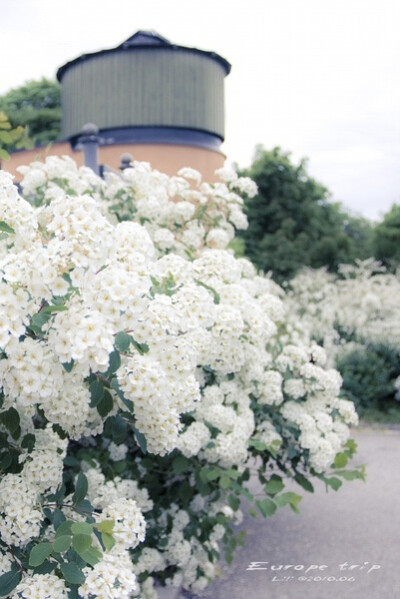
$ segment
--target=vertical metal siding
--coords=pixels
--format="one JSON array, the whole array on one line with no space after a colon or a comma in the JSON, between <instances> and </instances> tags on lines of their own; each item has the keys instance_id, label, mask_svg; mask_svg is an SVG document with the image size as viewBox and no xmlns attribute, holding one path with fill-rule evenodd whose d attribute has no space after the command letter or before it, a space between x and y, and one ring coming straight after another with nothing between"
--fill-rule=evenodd
<instances>
[{"instance_id":1,"label":"vertical metal siding","mask_svg":"<svg viewBox=\"0 0 400 599\"><path fill-rule=\"evenodd\" d=\"M181 49L137 49L130 51L117 51L88 58L74 65L64 74L62 83L63 121L63 137L71 137L79 133L84 122L94 122L101 129L135 126L168 126L204 130L224 137L224 68L212 58Z\"/></svg>"}]
</instances>

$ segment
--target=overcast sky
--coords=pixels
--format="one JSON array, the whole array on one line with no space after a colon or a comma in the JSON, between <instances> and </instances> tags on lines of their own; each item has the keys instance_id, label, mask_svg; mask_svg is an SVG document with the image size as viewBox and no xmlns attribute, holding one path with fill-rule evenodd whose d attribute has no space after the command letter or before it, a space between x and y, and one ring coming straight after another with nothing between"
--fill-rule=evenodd
<instances>
[{"instance_id":1,"label":"overcast sky","mask_svg":"<svg viewBox=\"0 0 400 599\"><path fill-rule=\"evenodd\" d=\"M83 53L116 46L139 29L153 29L174 43L215 51L230 61L233 70L226 80L226 141L223 147L229 161L245 166L250 163L256 144L261 143L268 149L278 145L291 152L296 160L305 156L309 158L309 172L330 189L334 200L340 201L351 210L376 219L395 202L400 204L400 0L181 0L0 0L0 94L32 78L54 77L58 67Z\"/></svg>"}]
</instances>

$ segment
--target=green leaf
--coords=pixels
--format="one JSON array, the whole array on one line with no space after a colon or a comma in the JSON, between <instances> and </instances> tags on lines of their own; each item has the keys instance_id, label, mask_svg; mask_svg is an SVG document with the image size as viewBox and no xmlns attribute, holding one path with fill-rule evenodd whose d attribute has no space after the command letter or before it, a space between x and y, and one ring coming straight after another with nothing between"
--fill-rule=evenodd
<instances>
[{"instance_id":1,"label":"green leaf","mask_svg":"<svg viewBox=\"0 0 400 599\"><path fill-rule=\"evenodd\" d=\"M81 471L78 476L76 484L75 491L72 498L72 501L74 504L78 503L84 499L87 493L88 489L88 482L86 477Z\"/></svg>"},{"instance_id":2,"label":"green leaf","mask_svg":"<svg viewBox=\"0 0 400 599\"><path fill-rule=\"evenodd\" d=\"M115 339L115 346L117 350L123 353L127 352L128 349L130 344L133 340L132 336L122 331L116 334Z\"/></svg>"},{"instance_id":3,"label":"green leaf","mask_svg":"<svg viewBox=\"0 0 400 599\"><path fill-rule=\"evenodd\" d=\"M85 522L74 522L71 526L71 530L72 534L76 534L91 535L93 532L93 524Z\"/></svg>"},{"instance_id":4,"label":"green leaf","mask_svg":"<svg viewBox=\"0 0 400 599\"><path fill-rule=\"evenodd\" d=\"M284 484L280 476L273 474L275 475L272 475L270 480L264 485L264 489L267 494L272 496L275 495L283 490L284 486Z\"/></svg>"},{"instance_id":5,"label":"green leaf","mask_svg":"<svg viewBox=\"0 0 400 599\"><path fill-rule=\"evenodd\" d=\"M69 562L71 563L64 563L60 565L60 569L66 581L71 584L81 584L85 581L85 577L83 573L78 567L75 563Z\"/></svg>"},{"instance_id":6,"label":"green leaf","mask_svg":"<svg viewBox=\"0 0 400 599\"><path fill-rule=\"evenodd\" d=\"M38 544L33 547L30 553L29 560L29 565L34 567L42 564L47 557L51 554L53 549L51 543L47 542L43 542Z\"/></svg>"},{"instance_id":7,"label":"green leaf","mask_svg":"<svg viewBox=\"0 0 400 599\"><path fill-rule=\"evenodd\" d=\"M263 442L257 439L250 439L249 442L249 446L253 447L258 451L264 451L267 449L267 445Z\"/></svg>"},{"instance_id":8,"label":"green leaf","mask_svg":"<svg viewBox=\"0 0 400 599\"><path fill-rule=\"evenodd\" d=\"M343 484L341 480L335 477L331 477L329 478L325 478L323 479L326 484L326 485L330 486L333 490L337 491L342 485Z\"/></svg>"},{"instance_id":9,"label":"green leaf","mask_svg":"<svg viewBox=\"0 0 400 599\"><path fill-rule=\"evenodd\" d=\"M212 287L208 285L197 279L195 279L196 284L206 289L212 293L214 300L215 305L220 303L220 296L216 290Z\"/></svg>"},{"instance_id":10,"label":"green leaf","mask_svg":"<svg viewBox=\"0 0 400 599\"><path fill-rule=\"evenodd\" d=\"M94 512L94 509L92 505L89 500L86 499L81 501L76 504L76 508L79 508L80 511L83 511L87 513L90 512ZM92 514L87 514L87 518L89 522L90 523L95 522L95 519L94 519Z\"/></svg>"},{"instance_id":11,"label":"green leaf","mask_svg":"<svg viewBox=\"0 0 400 599\"><path fill-rule=\"evenodd\" d=\"M300 511L298 507L298 503L302 500L302 496L299 495L295 493L293 493L292 492L290 501L289 503L291 508L295 513L299 513Z\"/></svg>"},{"instance_id":12,"label":"green leaf","mask_svg":"<svg viewBox=\"0 0 400 599\"><path fill-rule=\"evenodd\" d=\"M202 468L201 472L200 470L200 475L204 482L211 481L212 481L220 477L221 477L221 469L211 468L212 469Z\"/></svg>"},{"instance_id":13,"label":"green leaf","mask_svg":"<svg viewBox=\"0 0 400 599\"><path fill-rule=\"evenodd\" d=\"M233 480L231 485L233 489L238 493L245 496L248 500L252 502L254 498L250 491L245 487Z\"/></svg>"},{"instance_id":14,"label":"green leaf","mask_svg":"<svg viewBox=\"0 0 400 599\"><path fill-rule=\"evenodd\" d=\"M103 554L97 549L93 547L91 547L86 551L84 552L79 554L81 558L85 561L90 565L93 566L101 560Z\"/></svg>"},{"instance_id":15,"label":"green leaf","mask_svg":"<svg viewBox=\"0 0 400 599\"><path fill-rule=\"evenodd\" d=\"M179 491L178 492L179 496L184 504L187 504L192 498L194 494L194 490L186 480L185 479L179 487Z\"/></svg>"},{"instance_id":16,"label":"green leaf","mask_svg":"<svg viewBox=\"0 0 400 599\"><path fill-rule=\"evenodd\" d=\"M0 470L4 471L3 472L7 470L7 469L11 464L13 460L12 461L12 456L10 453L6 453L1 457L0 464Z\"/></svg>"},{"instance_id":17,"label":"green leaf","mask_svg":"<svg viewBox=\"0 0 400 599\"><path fill-rule=\"evenodd\" d=\"M48 322L50 318L50 314L46 314L43 309L41 312L34 315L33 316L31 320L31 324L32 328L36 328L40 331L42 329L43 325L47 323Z\"/></svg>"},{"instance_id":18,"label":"green leaf","mask_svg":"<svg viewBox=\"0 0 400 599\"><path fill-rule=\"evenodd\" d=\"M139 431L136 427L132 427L134 431L135 437L140 448L143 453L147 453L147 443L145 435Z\"/></svg>"},{"instance_id":19,"label":"green leaf","mask_svg":"<svg viewBox=\"0 0 400 599\"><path fill-rule=\"evenodd\" d=\"M314 488L310 481L302 474L301 473L297 473L294 478L297 483L305 490L312 493L314 492Z\"/></svg>"},{"instance_id":20,"label":"green leaf","mask_svg":"<svg viewBox=\"0 0 400 599\"><path fill-rule=\"evenodd\" d=\"M271 516L276 512L277 506L272 499L266 498L256 502L256 504L259 508L264 517Z\"/></svg>"},{"instance_id":21,"label":"green leaf","mask_svg":"<svg viewBox=\"0 0 400 599\"><path fill-rule=\"evenodd\" d=\"M96 379L90 384L89 389L91 396L90 407L95 407L100 403L104 396L104 387L101 381L100 381Z\"/></svg>"},{"instance_id":22,"label":"green leaf","mask_svg":"<svg viewBox=\"0 0 400 599\"><path fill-rule=\"evenodd\" d=\"M130 413L133 413L134 409L134 405L132 401L126 398L125 397L122 391L119 386L117 378L113 378L111 381L111 386L117 394L118 396L128 409Z\"/></svg>"},{"instance_id":23,"label":"green leaf","mask_svg":"<svg viewBox=\"0 0 400 599\"><path fill-rule=\"evenodd\" d=\"M48 574L54 571L58 565L57 561L45 561L44 563L39 566L35 567L33 571L35 575L36 574Z\"/></svg>"},{"instance_id":24,"label":"green leaf","mask_svg":"<svg viewBox=\"0 0 400 599\"><path fill-rule=\"evenodd\" d=\"M104 520L100 522L100 523L96 525L96 527L99 531L103 533L112 534L114 528L115 522L114 520Z\"/></svg>"},{"instance_id":25,"label":"green leaf","mask_svg":"<svg viewBox=\"0 0 400 599\"><path fill-rule=\"evenodd\" d=\"M77 534L73 536L73 538L72 543L74 548L79 555L86 552L91 546L92 544L92 540L91 536L84 534Z\"/></svg>"},{"instance_id":26,"label":"green leaf","mask_svg":"<svg viewBox=\"0 0 400 599\"><path fill-rule=\"evenodd\" d=\"M112 410L114 406L113 398L112 397L110 393L106 390L104 390L104 394L102 398L99 402L96 407L98 412L103 418L107 416Z\"/></svg>"},{"instance_id":27,"label":"green leaf","mask_svg":"<svg viewBox=\"0 0 400 599\"><path fill-rule=\"evenodd\" d=\"M18 412L15 408L11 407L6 411L0 413L0 421L11 433L16 432L20 424L20 417Z\"/></svg>"},{"instance_id":28,"label":"green leaf","mask_svg":"<svg viewBox=\"0 0 400 599\"><path fill-rule=\"evenodd\" d=\"M68 435L67 434L62 428L59 424L53 424L52 427L54 432L56 432L61 438L62 439L66 439Z\"/></svg>"},{"instance_id":29,"label":"green leaf","mask_svg":"<svg viewBox=\"0 0 400 599\"><path fill-rule=\"evenodd\" d=\"M299 513L298 507L298 503L302 500L302 496L299 495L293 492L287 492L274 496L274 500L278 507L283 507L289 505L295 513Z\"/></svg>"},{"instance_id":30,"label":"green leaf","mask_svg":"<svg viewBox=\"0 0 400 599\"><path fill-rule=\"evenodd\" d=\"M335 458L334 462L334 466L337 468L343 468L347 465L348 461L348 458L346 454L344 453L338 453Z\"/></svg>"},{"instance_id":31,"label":"green leaf","mask_svg":"<svg viewBox=\"0 0 400 599\"><path fill-rule=\"evenodd\" d=\"M287 366L283 377L284 381L286 381L292 378L293 378L293 376L289 367L290 366Z\"/></svg>"},{"instance_id":32,"label":"green leaf","mask_svg":"<svg viewBox=\"0 0 400 599\"><path fill-rule=\"evenodd\" d=\"M70 587L69 591L68 592L68 599L81 599L81 595L78 593L78 589L77 585Z\"/></svg>"},{"instance_id":33,"label":"green leaf","mask_svg":"<svg viewBox=\"0 0 400 599\"><path fill-rule=\"evenodd\" d=\"M231 480L228 476L224 475L220 478L219 484L221 488L225 490L228 489L231 485Z\"/></svg>"},{"instance_id":34,"label":"green leaf","mask_svg":"<svg viewBox=\"0 0 400 599\"><path fill-rule=\"evenodd\" d=\"M53 519L53 525L55 529L59 529L58 528L61 524L62 523L66 521L65 515L63 513L60 509L56 509L54 510Z\"/></svg>"},{"instance_id":35,"label":"green leaf","mask_svg":"<svg viewBox=\"0 0 400 599\"><path fill-rule=\"evenodd\" d=\"M30 453L31 453L35 445L35 439L36 441L35 435L31 434L33 433L27 433L23 438L21 443L21 447L27 449L29 454Z\"/></svg>"},{"instance_id":36,"label":"green leaf","mask_svg":"<svg viewBox=\"0 0 400 599\"><path fill-rule=\"evenodd\" d=\"M121 359L118 351L114 350L109 355L109 364L108 373L111 374L117 371L121 364Z\"/></svg>"},{"instance_id":37,"label":"green leaf","mask_svg":"<svg viewBox=\"0 0 400 599\"><path fill-rule=\"evenodd\" d=\"M207 497L211 492L211 487L207 484L205 484L200 480L201 481L197 483L197 489L202 497Z\"/></svg>"},{"instance_id":38,"label":"green leaf","mask_svg":"<svg viewBox=\"0 0 400 599\"><path fill-rule=\"evenodd\" d=\"M113 467L112 468L116 474L120 474L124 472L129 466L129 463L125 460L121 460L123 461L118 461L113 463Z\"/></svg>"},{"instance_id":39,"label":"green leaf","mask_svg":"<svg viewBox=\"0 0 400 599\"><path fill-rule=\"evenodd\" d=\"M4 597L10 594L18 584L21 579L21 573L17 570L15 571L10 571L0 576L0 597Z\"/></svg>"},{"instance_id":40,"label":"green leaf","mask_svg":"<svg viewBox=\"0 0 400 599\"><path fill-rule=\"evenodd\" d=\"M64 311L68 310L68 307L64 305L48 305L43 308L42 313L49 314L56 312Z\"/></svg>"},{"instance_id":41,"label":"green leaf","mask_svg":"<svg viewBox=\"0 0 400 599\"><path fill-rule=\"evenodd\" d=\"M9 131L1 130L0 133L0 142L4 143L5 144L9 144L13 142L13 138Z\"/></svg>"},{"instance_id":42,"label":"green leaf","mask_svg":"<svg viewBox=\"0 0 400 599\"><path fill-rule=\"evenodd\" d=\"M365 480L365 474L363 470L362 471L356 470L348 471L344 470L342 471L338 471L334 474L342 476L345 480L349 480L349 481L357 479Z\"/></svg>"},{"instance_id":43,"label":"green leaf","mask_svg":"<svg viewBox=\"0 0 400 599\"><path fill-rule=\"evenodd\" d=\"M73 521L68 520L61 522L61 523L57 528L55 534L55 538L62 537L60 536L68 535L72 534L71 528L74 523Z\"/></svg>"},{"instance_id":44,"label":"green leaf","mask_svg":"<svg viewBox=\"0 0 400 599\"><path fill-rule=\"evenodd\" d=\"M140 343L133 339L132 338L132 343L133 345L140 354L143 355L149 352L149 347L148 345L144 343Z\"/></svg>"},{"instance_id":45,"label":"green leaf","mask_svg":"<svg viewBox=\"0 0 400 599\"><path fill-rule=\"evenodd\" d=\"M72 540L72 537L69 535L62 535L55 539L53 543L53 551L57 553L62 553L66 552L70 548Z\"/></svg>"},{"instance_id":46,"label":"green leaf","mask_svg":"<svg viewBox=\"0 0 400 599\"><path fill-rule=\"evenodd\" d=\"M232 469L230 469L226 471L226 474L232 478L238 478L242 475L241 474L238 470Z\"/></svg>"},{"instance_id":47,"label":"green leaf","mask_svg":"<svg viewBox=\"0 0 400 599\"><path fill-rule=\"evenodd\" d=\"M10 158L10 156L8 152L2 148L0 148L0 159L7 160L11 159Z\"/></svg>"},{"instance_id":48,"label":"green leaf","mask_svg":"<svg viewBox=\"0 0 400 599\"><path fill-rule=\"evenodd\" d=\"M228 497L227 502L228 500L228 504L235 512L240 506L240 499L236 496L232 494L231 493Z\"/></svg>"},{"instance_id":49,"label":"green leaf","mask_svg":"<svg viewBox=\"0 0 400 599\"><path fill-rule=\"evenodd\" d=\"M119 414L109 418L107 422L110 421L111 433L112 437L114 441L117 445L121 444L125 440L127 433L127 422Z\"/></svg>"},{"instance_id":50,"label":"green leaf","mask_svg":"<svg viewBox=\"0 0 400 599\"><path fill-rule=\"evenodd\" d=\"M106 551L110 551L114 546L115 545L115 541L114 537L110 534L105 532L103 532L101 536L102 541Z\"/></svg>"},{"instance_id":51,"label":"green leaf","mask_svg":"<svg viewBox=\"0 0 400 599\"><path fill-rule=\"evenodd\" d=\"M14 440L18 440L22 432L21 428L18 424L18 426L15 430L10 433L12 437Z\"/></svg>"},{"instance_id":52,"label":"green leaf","mask_svg":"<svg viewBox=\"0 0 400 599\"><path fill-rule=\"evenodd\" d=\"M15 230L5 222L4 221L0 221L0 231L7 233L11 233L11 234L15 233Z\"/></svg>"},{"instance_id":53,"label":"green leaf","mask_svg":"<svg viewBox=\"0 0 400 599\"><path fill-rule=\"evenodd\" d=\"M72 456L67 456L64 460L64 465L74 467L79 466L80 463L78 459Z\"/></svg>"},{"instance_id":54,"label":"green leaf","mask_svg":"<svg viewBox=\"0 0 400 599\"><path fill-rule=\"evenodd\" d=\"M300 455L299 452L295 447L289 446L287 450L287 456L289 460L293 460L292 459L297 457Z\"/></svg>"},{"instance_id":55,"label":"green leaf","mask_svg":"<svg viewBox=\"0 0 400 599\"><path fill-rule=\"evenodd\" d=\"M357 444L354 440L354 439L349 438L345 445L349 454L349 457L353 456L356 453L357 449Z\"/></svg>"},{"instance_id":56,"label":"green leaf","mask_svg":"<svg viewBox=\"0 0 400 599\"><path fill-rule=\"evenodd\" d=\"M172 466L173 469L176 474L180 474L184 472L189 467L190 463L188 459L185 457L180 455L173 459Z\"/></svg>"},{"instance_id":57,"label":"green leaf","mask_svg":"<svg viewBox=\"0 0 400 599\"><path fill-rule=\"evenodd\" d=\"M73 358L70 362L66 363L62 363L62 365L64 368L68 373L72 371L74 365L74 361Z\"/></svg>"}]
</instances>

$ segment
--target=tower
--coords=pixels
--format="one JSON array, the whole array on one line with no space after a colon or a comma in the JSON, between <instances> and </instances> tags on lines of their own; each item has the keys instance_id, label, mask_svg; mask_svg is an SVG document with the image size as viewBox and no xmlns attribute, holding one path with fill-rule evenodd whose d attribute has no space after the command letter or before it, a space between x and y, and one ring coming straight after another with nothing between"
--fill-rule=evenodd
<instances>
[{"instance_id":1,"label":"tower","mask_svg":"<svg viewBox=\"0 0 400 599\"><path fill-rule=\"evenodd\" d=\"M89 54L84 54L60 67L57 73L62 92L62 137L71 144L72 151L79 149L79 138L83 125L88 122L95 123L99 129L100 147L100 161L116 168L120 153L129 152L135 159L149 161L156 168L172 174L184 165L199 169L207 179L212 177L213 171L223 165L224 159L220 146L224 139L224 78L230 71L230 64L216 53L173 44L165 38L152 31L138 31L119 46Z\"/></svg>"}]
</instances>

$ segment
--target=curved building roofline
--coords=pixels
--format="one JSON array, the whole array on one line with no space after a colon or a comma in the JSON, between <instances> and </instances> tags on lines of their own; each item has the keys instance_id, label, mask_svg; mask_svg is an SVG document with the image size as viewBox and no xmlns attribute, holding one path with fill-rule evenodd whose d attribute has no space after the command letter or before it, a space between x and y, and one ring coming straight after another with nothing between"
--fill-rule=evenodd
<instances>
[{"instance_id":1,"label":"curved building roofline","mask_svg":"<svg viewBox=\"0 0 400 599\"><path fill-rule=\"evenodd\" d=\"M61 82L63 76L68 69L74 65L85 61L93 57L116 52L129 52L137 50L135 49L153 50L184 51L202 55L214 60L220 64L225 71L225 75L229 75L231 68L231 64L224 58L212 51L201 50L196 48L177 45L170 42L164 37L153 31L149 31L139 30L133 35L121 44L114 48L101 50L93 53L84 54L66 63L57 70L57 79Z\"/></svg>"}]
</instances>

